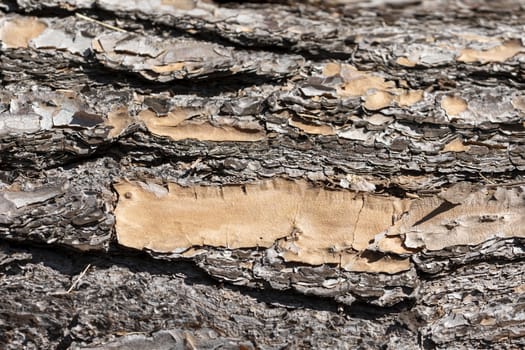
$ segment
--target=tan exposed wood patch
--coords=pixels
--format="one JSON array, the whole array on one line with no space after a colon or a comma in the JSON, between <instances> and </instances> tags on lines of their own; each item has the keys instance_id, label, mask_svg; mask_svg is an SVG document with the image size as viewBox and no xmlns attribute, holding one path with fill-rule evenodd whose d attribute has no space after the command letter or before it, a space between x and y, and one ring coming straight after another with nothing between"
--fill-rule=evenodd
<instances>
[{"instance_id":1,"label":"tan exposed wood patch","mask_svg":"<svg viewBox=\"0 0 525 350\"><path fill-rule=\"evenodd\" d=\"M359 71L351 65L341 65L333 63L329 63L324 68L323 75L327 76L340 75L344 82L338 87L337 91L340 96L347 97L355 97L362 96L365 102L364 107L370 110L378 110L390 106L392 102L396 102L399 107L406 107L418 102L423 98L423 91L397 88L394 81L388 81L381 77L367 72Z\"/></svg>"},{"instance_id":2,"label":"tan exposed wood patch","mask_svg":"<svg viewBox=\"0 0 525 350\"><path fill-rule=\"evenodd\" d=\"M491 189L472 186L454 186L438 196L415 198L410 200L344 191L333 191L312 187L305 182L275 180L244 186L210 187L183 187L170 183L167 189L156 185L133 182L124 182L114 185L120 197L115 211L117 236L120 244L137 249L149 249L159 252L181 252L206 246L237 248L277 246L280 255L287 261L316 265L325 263L338 264L346 270L394 273L410 268L407 259L392 259L380 254L376 260L366 256L368 249L375 247L378 251L396 254L412 254L416 249L440 250L451 246L479 244L493 237L525 237L525 188Z\"/></svg>"},{"instance_id":3,"label":"tan exposed wood patch","mask_svg":"<svg viewBox=\"0 0 525 350\"><path fill-rule=\"evenodd\" d=\"M423 98L423 91L421 90L404 90L398 89L399 94L396 96L395 100L400 107L407 107L412 105L422 100Z\"/></svg>"},{"instance_id":4,"label":"tan exposed wood patch","mask_svg":"<svg viewBox=\"0 0 525 350\"><path fill-rule=\"evenodd\" d=\"M327 64L326 64L323 69L323 75L327 77L335 76L336 75L340 74L341 70L341 65L337 63L332 62Z\"/></svg>"},{"instance_id":5,"label":"tan exposed wood patch","mask_svg":"<svg viewBox=\"0 0 525 350\"><path fill-rule=\"evenodd\" d=\"M8 48L27 48L30 40L37 37L47 28L46 24L35 17L21 17L8 20L4 22L0 30L0 39Z\"/></svg>"},{"instance_id":6,"label":"tan exposed wood patch","mask_svg":"<svg viewBox=\"0 0 525 350\"><path fill-rule=\"evenodd\" d=\"M171 128L177 126L185 120L199 115L202 111L198 109L184 108L180 108L171 110L166 116L158 116L156 113L149 109L141 111L138 116L142 120L145 122L149 129L150 127L154 129L157 128L160 130L165 127L166 128Z\"/></svg>"},{"instance_id":7,"label":"tan exposed wood patch","mask_svg":"<svg viewBox=\"0 0 525 350\"><path fill-rule=\"evenodd\" d=\"M495 318L491 317L486 317L488 318L483 318L480 322L481 325L484 326L493 326L497 324L497 320Z\"/></svg>"},{"instance_id":8,"label":"tan exposed wood patch","mask_svg":"<svg viewBox=\"0 0 525 350\"><path fill-rule=\"evenodd\" d=\"M525 52L525 49L522 45L520 40L510 40L505 42L501 45L496 46L487 50L482 50L466 49L462 50L459 57L457 57L457 61L468 63L478 62L482 63L495 62L504 62L509 59L522 52Z\"/></svg>"},{"instance_id":9,"label":"tan exposed wood patch","mask_svg":"<svg viewBox=\"0 0 525 350\"><path fill-rule=\"evenodd\" d=\"M466 101L463 99L459 97L451 96L444 96L441 101L441 106L449 116L456 116L463 112L467 110L468 106Z\"/></svg>"},{"instance_id":10,"label":"tan exposed wood patch","mask_svg":"<svg viewBox=\"0 0 525 350\"><path fill-rule=\"evenodd\" d=\"M397 236L391 237L386 236L380 240L379 239L378 245L377 245L380 251L385 252L389 252L397 254L409 254L414 252L414 250L408 249L403 246L403 242L402 238Z\"/></svg>"},{"instance_id":11,"label":"tan exposed wood patch","mask_svg":"<svg viewBox=\"0 0 525 350\"><path fill-rule=\"evenodd\" d=\"M375 91L365 97L364 107L369 110L377 110L382 109L389 106L394 99L393 95L387 92L383 91Z\"/></svg>"},{"instance_id":12,"label":"tan exposed wood patch","mask_svg":"<svg viewBox=\"0 0 525 350\"><path fill-rule=\"evenodd\" d=\"M392 227L389 234L405 235L405 246L409 248L425 248L431 250L440 250L450 246L479 244L493 237L525 237L525 196L523 192L524 188L506 189L501 187L496 190L482 189L477 190L469 187L457 186L447 192L458 192L456 193L447 193L441 197L449 198L449 202L445 201L437 196L424 198L414 201L409 212L400 220L398 225Z\"/></svg>"},{"instance_id":13,"label":"tan exposed wood patch","mask_svg":"<svg viewBox=\"0 0 525 350\"><path fill-rule=\"evenodd\" d=\"M342 268L348 271L376 273L386 273L393 274L408 270L410 267L410 259L394 259L387 256L383 256L379 258L368 258L357 253L347 252L341 252L317 254L313 252L309 252L305 254L299 255L295 253L296 247L283 244L279 246L285 250L281 255L286 261L291 262L303 263L312 265L325 264L323 263L337 264Z\"/></svg>"},{"instance_id":14,"label":"tan exposed wood patch","mask_svg":"<svg viewBox=\"0 0 525 350\"><path fill-rule=\"evenodd\" d=\"M104 52L104 48L102 46L100 42L101 41L97 39L93 39L91 43L91 46L94 51L99 53Z\"/></svg>"},{"instance_id":15,"label":"tan exposed wood patch","mask_svg":"<svg viewBox=\"0 0 525 350\"><path fill-rule=\"evenodd\" d=\"M184 62L176 62L178 63L173 63L165 65L159 66L154 66L150 69L156 73L162 74L163 73L169 73L182 70L186 67L186 63Z\"/></svg>"},{"instance_id":16,"label":"tan exposed wood patch","mask_svg":"<svg viewBox=\"0 0 525 350\"><path fill-rule=\"evenodd\" d=\"M177 9L184 10L189 10L194 9L196 5L194 0L162 0L160 4L165 5L171 6Z\"/></svg>"},{"instance_id":17,"label":"tan exposed wood patch","mask_svg":"<svg viewBox=\"0 0 525 350\"><path fill-rule=\"evenodd\" d=\"M349 191L333 191L312 187L305 182L295 182L283 180L274 180L246 186L206 187L185 188L174 184L168 184L169 192L157 191L141 183L124 182L114 185L120 197L115 213L117 220L116 226L118 241L125 246L138 249L146 248L159 252L181 252L193 247L210 246L235 248L250 247L270 247L278 241L282 256L287 260L311 264L334 263L350 270L395 273L409 268L409 261L385 258L369 259L360 255L369 245L374 236L390 227L394 216L399 218L409 202L401 199L369 195L365 196Z\"/></svg>"},{"instance_id":18,"label":"tan exposed wood patch","mask_svg":"<svg viewBox=\"0 0 525 350\"><path fill-rule=\"evenodd\" d=\"M341 96L363 96L371 89L382 91L386 91L395 87L395 83L390 81L385 81L384 78L359 71L355 68L348 65L344 65L341 71L341 75L345 83L340 87L339 92Z\"/></svg>"},{"instance_id":19,"label":"tan exposed wood patch","mask_svg":"<svg viewBox=\"0 0 525 350\"><path fill-rule=\"evenodd\" d=\"M525 96L516 96L511 102L513 106L513 107L521 111L521 112L525 112Z\"/></svg>"},{"instance_id":20,"label":"tan exposed wood patch","mask_svg":"<svg viewBox=\"0 0 525 350\"><path fill-rule=\"evenodd\" d=\"M525 292L525 284L522 284L514 288L513 289L515 293L524 294Z\"/></svg>"},{"instance_id":21,"label":"tan exposed wood patch","mask_svg":"<svg viewBox=\"0 0 525 350\"><path fill-rule=\"evenodd\" d=\"M462 141L459 139L454 139L454 140L445 145L445 146L442 151L443 152L465 152L470 150L470 146L466 145L464 145Z\"/></svg>"},{"instance_id":22,"label":"tan exposed wood patch","mask_svg":"<svg viewBox=\"0 0 525 350\"><path fill-rule=\"evenodd\" d=\"M310 123L306 123L301 120L297 118L293 118L289 119L289 125L297 128L309 134L326 135L335 135L335 131L333 127L329 125L319 125Z\"/></svg>"},{"instance_id":23,"label":"tan exposed wood patch","mask_svg":"<svg viewBox=\"0 0 525 350\"><path fill-rule=\"evenodd\" d=\"M267 136L263 130L246 127L234 126L229 125L219 126L213 125L207 121L189 121L188 119L199 114L199 111L187 109L180 109L169 112L167 116L158 116L152 111L146 110L139 113L139 117L146 125L149 131L155 134L163 136L167 136L174 140L190 139L194 139L206 141L226 141L249 142L262 140Z\"/></svg>"},{"instance_id":24,"label":"tan exposed wood patch","mask_svg":"<svg viewBox=\"0 0 525 350\"><path fill-rule=\"evenodd\" d=\"M107 125L112 127L108 135L111 139L118 136L126 129L126 127L132 123L132 119L129 114L127 107L122 106L108 113L107 118L106 126Z\"/></svg>"},{"instance_id":25,"label":"tan exposed wood patch","mask_svg":"<svg viewBox=\"0 0 525 350\"><path fill-rule=\"evenodd\" d=\"M248 142L258 141L265 138L264 132L257 130L243 130L230 126L224 126L216 127L207 122L203 122L201 123L192 123L182 124L172 130L168 131L165 135L168 136L174 140L193 139L208 141L225 141Z\"/></svg>"},{"instance_id":26,"label":"tan exposed wood patch","mask_svg":"<svg viewBox=\"0 0 525 350\"><path fill-rule=\"evenodd\" d=\"M407 67L415 67L417 64L417 62L414 62L409 59L405 57L399 57L396 61L397 64Z\"/></svg>"}]
</instances>

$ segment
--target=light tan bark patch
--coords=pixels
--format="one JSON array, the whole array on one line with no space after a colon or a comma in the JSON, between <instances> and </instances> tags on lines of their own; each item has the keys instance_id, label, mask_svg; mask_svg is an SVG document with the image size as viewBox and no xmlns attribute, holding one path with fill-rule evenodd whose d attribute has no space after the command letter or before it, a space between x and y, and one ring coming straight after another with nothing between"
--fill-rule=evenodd
<instances>
[{"instance_id":1,"label":"light tan bark patch","mask_svg":"<svg viewBox=\"0 0 525 350\"><path fill-rule=\"evenodd\" d=\"M365 102L364 107L370 110L378 110L387 107L394 101L401 107L406 107L418 102L423 98L423 91L397 88L395 82L386 80L381 77L368 72L359 71L355 67L348 65L338 65L339 69L334 68L329 64L325 66L324 75L329 76L339 74L344 81L337 89L338 95L345 97L363 97Z\"/></svg>"},{"instance_id":2,"label":"light tan bark patch","mask_svg":"<svg viewBox=\"0 0 525 350\"><path fill-rule=\"evenodd\" d=\"M107 125L112 127L108 135L111 139L118 136L126 129L126 127L132 123L132 119L128 111L127 107L121 106L108 113L107 118L106 126Z\"/></svg>"},{"instance_id":3,"label":"light tan bark patch","mask_svg":"<svg viewBox=\"0 0 525 350\"><path fill-rule=\"evenodd\" d=\"M339 263L342 269L349 271L375 273L384 273L393 274L409 270L410 268L410 259L396 259L386 256L379 258L369 257L356 254L347 254L342 256Z\"/></svg>"},{"instance_id":4,"label":"light tan bark patch","mask_svg":"<svg viewBox=\"0 0 525 350\"><path fill-rule=\"evenodd\" d=\"M520 284L522 285L517 286L514 288L513 289L515 293L524 294L525 294L525 284Z\"/></svg>"},{"instance_id":5,"label":"light tan bark patch","mask_svg":"<svg viewBox=\"0 0 525 350\"><path fill-rule=\"evenodd\" d=\"M443 152L465 152L470 150L470 146L466 145L465 146L461 140L456 138L452 141L445 145L445 146L442 151Z\"/></svg>"},{"instance_id":6,"label":"light tan bark patch","mask_svg":"<svg viewBox=\"0 0 525 350\"><path fill-rule=\"evenodd\" d=\"M408 249L403 246L403 241L401 237L397 236L391 237L387 236L380 239L377 245L381 252L385 252L399 254L410 254L414 252L414 250Z\"/></svg>"},{"instance_id":7,"label":"light tan bark patch","mask_svg":"<svg viewBox=\"0 0 525 350\"><path fill-rule=\"evenodd\" d=\"M104 52L104 49L101 44L99 40L97 39L93 39L91 42L91 46L94 51L98 53L100 53Z\"/></svg>"},{"instance_id":8,"label":"light tan bark patch","mask_svg":"<svg viewBox=\"0 0 525 350\"><path fill-rule=\"evenodd\" d=\"M483 318L480 322L481 325L484 326L492 326L496 325L497 322L495 318L491 317L486 317L488 318Z\"/></svg>"},{"instance_id":9,"label":"light tan bark patch","mask_svg":"<svg viewBox=\"0 0 525 350\"><path fill-rule=\"evenodd\" d=\"M162 0L160 4L165 5L171 6L177 9L184 10L191 10L195 8L196 7L195 0Z\"/></svg>"},{"instance_id":10,"label":"light tan bark patch","mask_svg":"<svg viewBox=\"0 0 525 350\"><path fill-rule=\"evenodd\" d=\"M149 109L141 111L138 115L139 119L143 120L150 131L161 134L164 130L166 133L169 129L177 126L184 121L198 115L202 112L198 109L182 108L170 110L167 115L163 116L158 116L156 113Z\"/></svg>"},{"instance_id":11,"label":"light tan bark patch","mask_svg":"<svg viewBox=\"0 0 525 350\"><path fill-rule=\"evenodd\" d=\"M229 126L215 126L207 122L200 122L196 123L188 123L179 125L179 126L168 131L165 135L174 140L195 139L205 141L223 141L246 142L251 142L263 140L265 136L264 132L257 130L244 130Z\"/></svg>"},{"instance_id":12,"label":"light tan bark patch","mask_svg":"<svg viewBox=\"0 0 525 350\"><path fill-rule=\"evenodd\" d=\"M323 72L322 74L327 77L336 76L334 75L339 75L341 71L341 66L339 63L329 62L331 63L327 63L323 68Z\"/></svg>"},{"instance_id":13,"label":"light tan bark patch","mask_svg":"<svg viewBox=\"0 0 525 350\"><path fill-rule=\"evenodd\" d=\"M521 112L525 112L525 96L516 96L511 102L514 108L515 108L521 111Z\"/></svg>"},{"instance_id":14,"label":"light tan bark patch","mask_svg":"<svg viewBox=\"0 0 525 350\"><path fill-rule=\"evenodd\" d=\"M391 81L385 81L385 79L379 76L373 75L365 72L359 71L355 68L348 65L342 66L341 75L344 81L338 92L343 96L363 96L371 89L383 91L394 88L395 87L395 83Z\"/></svg>"},{"instance_id":15,"label":"light tan bark patch","mask_svg":"<svg viewBox=\"0 0 525 350\"><path fill-rule=\"evenodd\" d=\"M402 66L407 67L415 67L417 64L417 62L414 62L409 59L405 57L399 57L396 61L396 63Z\"/></svg>"},{"instance_id":16,"label":"light tan bark patch","mask_svg":"<svg viewBox=\"0 0 525 350\"><path fill-rule=\"evenodd\" d=\"M394 99L393 95L387 92L383 91L376 91L367 95L365 99L364 107L369 110L379 110L387 107L391 104Z\"/></svg>"},{"instance_id":17,"label":"light tan bark patch","mask_svg":"<svg viewBox=\"0 0 525 350\"><path fill-rule=\"evenodd\" d=\"M422 100L423 98L423 91L421 90L401 90L395 99L396 103L401 107L407 107L412 105Z\"/></svg>"},{"instance_id":18,"label":"light tan bark patch","mask_svg":"<svg viewBox=\"0 0 525 350\"><path fill-rule=\"evenodd\" d=\"M35 17L20 17L6 20L3 24L0 30L0 40L9 48L27 48L30 40L37 37L47 28L47 24L39 20Z\"/></svg>"},{"instance_id":19,"label":"light tan bark patch","mask_svg":"<svg viewBox=\"0 0 525 350\"><path fill-rule=\"evenodd\" d=\"M311 123L306 123L301 120L297 118L291 118L288 123L292 126L297 128L309 134L326 135L335 135L335 131L333 127L329 125L319 125Z\"/></svg>"},{"instance_id":20,"label":"light tan bark patch","mask_svg":"<svg viewBox=\"0 0 525 350\"><path fill-rule=\"evenodd\" d=\"M228 125L220 126L213 125L207 121L190 121L187 120L200 113L196 110L184 109L180 109L169 112L167 116L158 116L152 111L146 110L139 113L139 117L146 125L149 131L157 135L167 136L174 140L193 139L208 141L226 141L249 142L262 140L267 136L263 130L245 127Z\"/></svg>"},{"instance_id":21,"label":"light tan bark patch","mask_svg":"<svg viewBox=\"0 0 525 350\"><path fill-rule=\"evenodd\" d=\"M441 106L449 116L456 116L463 112L467 110L468 106L466 101L463 99L459 97L451 96L444 96L441 101Z\"/></svg>"},{"instance_id":22,"label":"light tan bark patch","mask_svg":"<svg viewBox=\"0 0 525 350\"><path fill-rule=\"evenodd\" d=\"M440 196L428 197L413 201L410 211L391 230L390 234L405 235L404 245L408 248L425 248L429 250L440 250L448 247L462 245L475 245L495 237L525 237L525 197L524 193L525 187L506 189L502 187L495 190L487 189L459 189L457 195L450 194L442 197L458 199L442 200Z\"/></svg>"},{"instance_id":23,"label":"light tan bark patch","mask_svg":"<svg viewBox=\"0 0 525 350\"><path fill-rule=\"evenodd\" d=\"M142 249L146 248L158 252L182 252L193 247L209 246L235 248L260 247L270 247L278 241L282 256L287 260L312 264L334 263L355 271L369 271L393 273L408 269L410 264L406 259L370 259L357 253L365 250L374 236L391 227L393 215L401 216L398 208L403 208L406 200L371 195L363 196L350 191L333 191L312 187L305 182L295 182L283 180L276 180L243 186L209 187L182 187L175 184L168 184L169 190L166 195L160 191L152 191L149 185L133 182L124 182L114 185L120 197L115 212L117 237L120 244L131 248Z\"/></svg>"},{"instance_id":24,"label":"light tan bark patch","mask_svg":"<svg viewBox=\"0 0 525 350\"><path fill-rule=\"evenodd\" d=\"M186 63L184 62L176 62L178 63L173 63L165 65L157 66L153 66L151 69L153 72L161 74L164 73L169 73L182 70L186 67Z\"/></svg>"},{"instance_id":25,"label":"light tan bark patch","mask_svg":"<svg viewBox=\"0 0 525 350\"><path fill-rule=\"evenodd\" d=\"M518 53L525 52L525 49L522 45L520 40L509 40L500 45L494 47L486 50L463 49L461 52L459 57L457 57L457 61L468 63L478 62L482 63L497 62L504 62L518 54Z\"/></svg>"}]
</instances>

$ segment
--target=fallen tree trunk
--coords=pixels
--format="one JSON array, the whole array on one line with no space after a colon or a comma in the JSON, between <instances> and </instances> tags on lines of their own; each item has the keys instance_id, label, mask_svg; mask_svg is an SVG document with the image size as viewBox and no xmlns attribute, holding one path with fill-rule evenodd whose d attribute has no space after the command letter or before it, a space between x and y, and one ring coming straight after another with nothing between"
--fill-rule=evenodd
<instances>
[{"instance_id":1,"label":"fallen tree trunk","mask_svg":"<svg viewBox=\"0 0 525 350\"><path fill-rule=\"evenodd\" d=\"M346 1L266 4L262 3L213 3L206 1L20 1L2 1L1 36L0 165L0 278L5 303L0 307L0 344L7 348L355 348L509 348L523 346L523 266L525 234L525 96L522 92L525 45L521 41L523 12L519 2L508 1L506 8L479 1Z\"/></svg>"}]
</instances>

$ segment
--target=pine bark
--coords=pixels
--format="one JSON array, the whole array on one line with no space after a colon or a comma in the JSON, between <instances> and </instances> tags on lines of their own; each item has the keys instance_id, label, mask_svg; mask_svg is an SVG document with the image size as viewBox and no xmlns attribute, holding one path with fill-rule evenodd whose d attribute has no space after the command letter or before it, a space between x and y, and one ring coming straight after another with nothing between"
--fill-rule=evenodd
<instances>
[{"instance_id":1,"label":"pine bark","mask_svg":"<svg viewBox=\"0 0 525 350\"><path fill-rule=\"evenodd\" d=\"M0 2L0 281L3 302L0 306L0 347L8 349L161 349L388 348L401 349L482 348L509 349L524 347L525 169L525 122L523 8L521 1L407 1L401 0L226 2L171 0L125 1L19 0Z\"/></svg>"}]
</instances>

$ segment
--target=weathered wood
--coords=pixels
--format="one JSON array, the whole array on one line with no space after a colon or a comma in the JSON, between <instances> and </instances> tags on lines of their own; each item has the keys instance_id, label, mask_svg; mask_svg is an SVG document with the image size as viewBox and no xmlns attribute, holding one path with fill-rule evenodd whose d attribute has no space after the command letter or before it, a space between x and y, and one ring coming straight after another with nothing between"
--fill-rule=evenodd
<instances>
[{"instance_id":1,"label":"weathered wood","mask_svg":"<svg viewBox=\"0 0 525 350\"><path fill-rule=\"evenodd\" d=\"M523 346L523 266L525 234L525 102L523 69L525 46L522 40L523 9L520 1L507 1L505 5L479 1L357 1L250 3L172 0L124 1L22 0L0 2L1 77L0 104L0 279L5 303L0 307L0 344L7 348L309 348L510 348Z\"/></svg>"}]
</instances>

